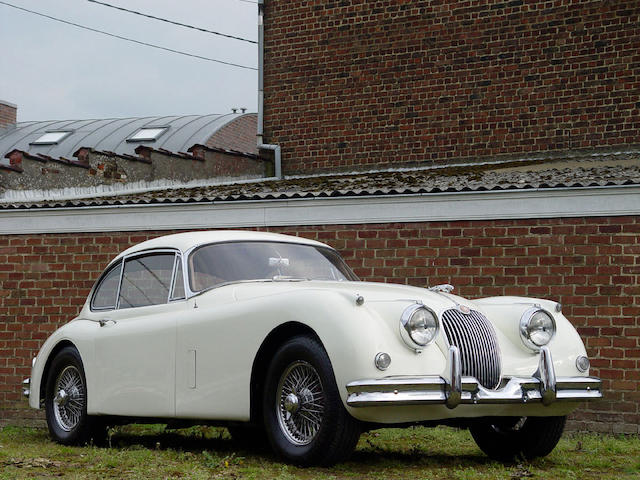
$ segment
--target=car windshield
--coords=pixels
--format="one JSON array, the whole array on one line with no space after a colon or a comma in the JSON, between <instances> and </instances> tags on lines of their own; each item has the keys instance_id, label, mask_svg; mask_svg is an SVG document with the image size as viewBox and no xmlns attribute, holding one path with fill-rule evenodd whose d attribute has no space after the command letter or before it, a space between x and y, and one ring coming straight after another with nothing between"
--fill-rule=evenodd
<instances>
[{"instance_id":1,"label":"car windshield","mask_svg":"<svg viewBox=\"0 0 640 480\"><path fill-rule=\"evenodd\" d=\"M219 285L234 282L256 280L284 281L289 280L327 280L336 281L359 280L333 249L290 243L266 242L248 242L213 243L198 248L190 255L188 263L190 288L196 293Z\"/></svg>"}]
</instances>

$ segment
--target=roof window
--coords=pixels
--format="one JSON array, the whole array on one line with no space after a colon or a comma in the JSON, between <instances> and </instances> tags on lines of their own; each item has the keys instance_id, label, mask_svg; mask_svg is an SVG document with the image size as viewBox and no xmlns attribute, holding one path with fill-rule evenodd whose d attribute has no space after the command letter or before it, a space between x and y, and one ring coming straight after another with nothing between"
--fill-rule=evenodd
<instances>
[{"instance_id":1,"label":"roof window","mask_svg":"<svg viewBox=\"0 0 640 480\"><path fill-rule=\"evenodd\" d=\"M57 144L73 132L71 131L49 131L46 132L34 141L29 144L34 145L52 145Z\"/></svg>"},{"instance_id":2,"label":"roof window","mask_svg":"<svg viewBox=\"0 0 640 480\"><path fill-rule=\"evenodd\" d=\"M138 130L137 132L127 139L128 142L132 142L153 141L157 140L169 127L165 126L160 127L145 127Z\"/></svg>"}]
</instances>

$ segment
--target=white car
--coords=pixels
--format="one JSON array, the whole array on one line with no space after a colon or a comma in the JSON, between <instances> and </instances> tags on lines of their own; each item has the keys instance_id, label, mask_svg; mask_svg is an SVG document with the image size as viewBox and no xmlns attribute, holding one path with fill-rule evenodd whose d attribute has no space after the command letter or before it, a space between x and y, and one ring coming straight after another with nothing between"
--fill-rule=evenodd
<instances>
[{"instance_id":1,"label":"white car","mask_svg":"<svg viewBox=\"0 0 640 480\"><path fill-rule=\"evenodd\" d=\"M363 430L391 426L446 424L469 428L480 448L492 458L507 460L519 456L530 458L547 455L558 443L567 416L581 401L601 398L601 381L588 375L590 363L581 340L555 301L500 296L472 301L452 294L450 285L422 288L359 281L335 250L319 242L284 235L242 231L215 231L177 234L149 240L124 251L109 264L92 289L80 314L49 337L35 359L25 390L32 408L44 407L51 437L64 444L79 444L98 437L107 425L126 422L207 423L228 426L233 436L243 438L265 434L274 450L286 460L300 465L332 464L349 456Z\"/></svg>"}]
</instances>

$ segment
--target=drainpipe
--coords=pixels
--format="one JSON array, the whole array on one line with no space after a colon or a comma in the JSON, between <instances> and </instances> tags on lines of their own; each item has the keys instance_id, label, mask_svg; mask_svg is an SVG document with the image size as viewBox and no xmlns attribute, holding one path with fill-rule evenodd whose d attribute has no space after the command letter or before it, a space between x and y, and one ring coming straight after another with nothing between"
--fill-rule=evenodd
<instances>
[{"instance_id":1,"label":"drainpipe","mask_svg":"<svg viewBox=\"0 0 640 480\"><path fill-rule=\"evenodd\" d=\"M264 76L264 26L263 22L264 14L264 0L258 0L258 91L258 110L257 133L257 145L258 151L263 150L272 150L274 153L274 174L275 178L282 179L281 154L281 149L279 145L263 143L263 126L264 120L263 116L264 106L264 88L263 84Z\"/></svg>"}]
</instances>

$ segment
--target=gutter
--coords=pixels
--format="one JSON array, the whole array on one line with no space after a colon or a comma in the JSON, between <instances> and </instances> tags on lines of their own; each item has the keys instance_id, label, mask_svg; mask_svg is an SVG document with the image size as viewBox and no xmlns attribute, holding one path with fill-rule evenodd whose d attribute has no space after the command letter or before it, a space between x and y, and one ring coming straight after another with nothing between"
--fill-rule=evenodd
<instances>
[{"instance_id":1,"label":"gutter","mask_svg":"<svg viewBox=\"0 0 640 480\"><path fill-rule=\"evenodd\" d=\"M281 153L281 149L279 145L263 143L264 106L264 26L263 22L264 14L264 0L258 0L258 91L258 109L257 132L257 142L258 154L260 150L270 150L274 152L274 179L282 179Z\"/></svg>"}]
</instances>

